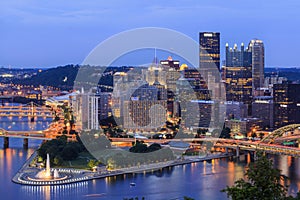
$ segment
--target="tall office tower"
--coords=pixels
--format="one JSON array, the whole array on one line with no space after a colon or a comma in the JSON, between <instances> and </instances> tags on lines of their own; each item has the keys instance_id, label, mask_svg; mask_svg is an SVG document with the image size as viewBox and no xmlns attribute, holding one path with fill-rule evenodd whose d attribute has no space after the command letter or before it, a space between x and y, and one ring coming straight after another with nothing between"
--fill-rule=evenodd
<instances>
[{"instance_id":1,"label":"tall office tower","mask_svg":"<svg viewBox=\"0 0 300 200\"><path fill-rule=\"evenodd\" d=\"M241 46L241 50L237 50L237 45L234 45L233 49L228 47L228 44L226 44L226 57L225 66L222 67L222 77L225 82L226 94L226 100L229 101L242 102L246 104L251 105L252 99L252 53L248 48L245 51L243 43Z\"/></svg>"},{"instance_id":2,"label":"tall office tower","mask_svg":"<svg viewBox=\"0 0 300 200\"><path fill-rule=\"evenodd\" d=\"M180 74L179 69L180 71L180 65L179 67L180 62L178 60L174 60L170 55L166 60L161 60L160 63L160 67L161 71L159 71L156 75L156 79L159 84L164 85L167 90L167 104L168 116L170 117L174 117L175 115L175 111L176 107L174 101L175 101L176 85L177 80L180 78ZM160 86L157 83L156 86Z\"/></svg>"},{"instance_id":3,"label":"tall office tower","mask_svg":"<svg viewBox=\"0 0 300 200\"><path fill-rule=\"evenodd\" d=\"M190 85L193 90L196 97L197 98L192 100L210 100L211 98L207 85L205 81L200 73L197 69L192 68L190 69L186 69L183 71L184 79L189 82Z\"/></svg>"},{"instance_id":4,"label":"tall office tower","mask_svg":"<svg viewBox=\"0 0 300 200\"><path fill-rule=\"evenodd\" d=\"M199 32L200 56L200 62L199 67L205 69L209 69L217 67L219 70L220 66L220 33L212 32L201 32L200 34Z\"/></svg>"},{"instance_id":5,"label":"tall office tower","mask_svg":"<svg viewBox=\"0 0 300 200\"><path fill-rule=\"evenodd\" d=\"M211 81L213 81L213 83L219 83L220 79L220 33L212 32L200 32L199 35L199 67L200 71L206 82ZM208 77L213 75L213 79Z\"/></svg>"},{"instance_id":6,"label":"tall office tower","mask_svg":"<svg viewBox=\"0 0 300 200\"><path fill-rule=\"evenodd\" d=\"M289 124L300 123L300 97L299 93L300 89L300 84L291 84L286 82L282 84L274 84L273 90L274 98L274 126L275 128L279 128L281 127Z\"/></svg>"},{"instance_id":7,"label":"tall office tower","mask_svg":"<svg viewBox=\"0 0 300 200\"><path fill-rule=\"evenodd\" d=\"M211 97L208 89L206 83L198 70L194 68L189 69L182 70L182 76L177 82L177 98L180 108L181 123L182 127L188 129L195 128L204 127L208 128L210 124L211 120L211 116L213 104L213 101L209 101Z\"/></svg>"},{"instance_id":8,"label":"tall office tower","mask_svg":"<svg viewBox=\"0 0 300 200\"><path fill-rule=\"evenodd\" d=\"M252 39L254 40L251 40L248 46L248 48L252 53L252 67L253 85L253 90L255 90L259 88L262 88L264 84L264 45L262 41L257 39Z\"/></svg>"},{"instance_id":9,"label":"tall office tower","mask_svg":"<svg viewBox=\"0 0 300 200\"><path fill-rule=\"evenodd\" d=\"M210 97L215 101L212 105L212 118L211 116L212 121L211 126L218 128L220 127L220 124L222 124L225 117L225 112L220 102L225 102L224 91L224 86L221 82L220 69L220 33L214 32L203 32L199 34L199 70L205 81L210 92Z\"/></svg>"}]
</instances>

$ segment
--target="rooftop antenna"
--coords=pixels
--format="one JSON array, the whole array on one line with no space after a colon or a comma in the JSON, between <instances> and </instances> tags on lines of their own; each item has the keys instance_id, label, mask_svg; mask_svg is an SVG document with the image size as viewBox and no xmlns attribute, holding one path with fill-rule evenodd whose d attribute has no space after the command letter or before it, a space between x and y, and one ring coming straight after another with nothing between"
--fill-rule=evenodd
<instances>
[{"instance_id":1,"label":"rooftop antenna","mask_svg":"<svg viewBox=\"0 0 300 200\"><path fill-rule=\"evenodd\" d=\"M154 60L155 58L155 64L157 65L158 64L157 59L157 51L155 47L155 55Z\"/></svg>"},{"instance_id":2,"label":"rooftop antenna","mask_svg":"<svg viewBox=\"0 0 300 200\"><path fill-rule=\"evenodd\" d=\"M174 55L174 48L171 47L170 50L171 56L173 59Z\"/></svg>"}]
</instances>

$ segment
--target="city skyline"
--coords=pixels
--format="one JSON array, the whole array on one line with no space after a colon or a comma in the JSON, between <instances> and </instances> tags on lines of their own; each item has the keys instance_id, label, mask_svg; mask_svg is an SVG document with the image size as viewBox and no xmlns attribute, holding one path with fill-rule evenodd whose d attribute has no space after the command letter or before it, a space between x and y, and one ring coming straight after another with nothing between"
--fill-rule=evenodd
<instances>
[{"instance_id":1,"label":"city skyline","mask_svg":"<svg viewBox=\"0 0 300 200\"><path fill-rule=\"evenodd\" d=\"M99 198L109 200L122 200L176 199L181 200L212 199L300 199L300 62L297 58L300 51L299 1L218 0L212 1L183 0L123 1L119 0L103 1L98 0L86 1L82 0L68 1L11 0L0 2L0 175L0 188L5 188L0 194L3 199L76 199Z\"/></svg>"},{"instance_id":2,"label":"city skyline","mask_svg":"<svg viewBox=\"0 0 300 200\"><path fill-rule=\"evenodd\" d=\"M126 2L117 1L101 3L93 2L84 3L80 1L70 3L62 2L50 2L43 4L37 1L22 3L15 1L1 2L1 8L0 21L2 25L2 31L0 39L2 46L0 52L1 66L8 67L51 67L73 63L80 64L92 49L101 42L113 35L129 29L145 27L162 27L176 30L185 34L197 41L199 32L211 31L221 33L221 61L225 56L225 43L234 44L248 43L251 39L258 38L264 42L266 55L266 67L289 67L300 66L297 56L300 46L300 42L294 38L300 33L300 29L294 25L299 21L298 12L299 2L291 0L276 3L269 1L249 1L241 3L236 1L226 2L218 1L213 3L209 2L184 1L172 2L168 1L162 2ZM123 13L122 17L118 17L118 13Z\"/></svg>"}]
</instances>

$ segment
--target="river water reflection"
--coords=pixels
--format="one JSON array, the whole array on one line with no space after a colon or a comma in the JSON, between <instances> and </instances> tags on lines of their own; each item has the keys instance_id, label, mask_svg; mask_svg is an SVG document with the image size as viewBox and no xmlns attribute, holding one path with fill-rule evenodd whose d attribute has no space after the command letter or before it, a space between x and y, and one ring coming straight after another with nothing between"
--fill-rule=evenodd
<instances>
[{"instance_id":1,"label":"river water reflection","mask_svg":"<svg viewBox=\"0 0 300 200\"><path fill-rule=\"evenodd\" d=\"M3 138L0 138L0 199L29 200L38 200L43 199L47 200L56 199L92 199L115 200L124 200L122 198L143 197L147 200L156 200L183 199L183 196L189 196L198 199L207 199L211 200L218 199L227 199L225 194L219 191L228 185L232 185L235 180L243 177L245 169L251 161L250 155L243 155L238 159L229 158L223 159L216 159L209 162L192 163L187 165L165 168L161 170L148 173L131 174L65 185L55 186L26 186L13 183L11 179L23 164L38 147L41 141L37 140L29 140L29 147L26 151L22 148L23 144L23 139L10 138L9 149L3 149ZM300 159L287 156L270 156L274 161L274 166L281 169L283 174L290 177L290 187L289 194L296 194L300 185ZM32 124L24 119L7 119L2 117L0 121L0 127L5 129L16 130L41 130L47 128L52 120L40 120ZM134 186L130 185L133 181L136 185Z\"/></svg>"},{"instance_id":2,"label":"river water reflection","mask_svg":"<svg viewBox=\"0 0 300 200\"><path fill-rule=\"evenodd\" d=\"M187 165L166 168L158 171L147 173L131 174L90 181L58 186L24 186L12 183L11 178L38 146L41 141L31 141L29 149L27 150L22 149L22 139L11 139L10 148L6 149L0 148L0 191L1 199L28 199L32 200L44 199L48 200L53 199L101 199L110 200L136 197L154 200L183 199L183 196L189 196L198 199L227 199L225 193L218 192L228 185L232 185L234 181L243 176L246 167L251 160L249 155L243 155L238 159L217 159L207 162L194 163ZM274 161L274 165L281 169L283 174L290 177L290 193L295 194L300 186L300 177L299 173L300 165L300 159L287 156L270 156ZM137 184L134 187L129 185L133 182ZM1 137L0 145L4 144Z\"/></svg>"}]
</instances>

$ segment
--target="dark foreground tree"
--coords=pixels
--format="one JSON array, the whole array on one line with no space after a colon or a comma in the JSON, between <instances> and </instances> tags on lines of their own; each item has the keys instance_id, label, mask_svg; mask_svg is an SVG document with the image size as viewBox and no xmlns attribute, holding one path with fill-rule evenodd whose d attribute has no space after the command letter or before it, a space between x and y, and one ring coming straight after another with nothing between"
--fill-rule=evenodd
<instances>
[{"instance_id":1,"label":"dark foreground tree","mask_svg":"<svg viewBox=\"0 0 300 200\"><path fill-rule=\"evenodd\" d=\"M233 200L278 200L295 199L299 199L299 193L296 198L290 197L292 196L287 197L287 186L281 184L285 182L286 177L280 174L280 170L273 168L273 164L272 160L268 159L262 152L257 152L257 160L253 163L251 163L249 168L245 174L247 180L243 179L237 180L232 187L227 186L226 189L221 190L222 192L226 192L228 197L229 197Z\"/></svg>"}]
</instances>

